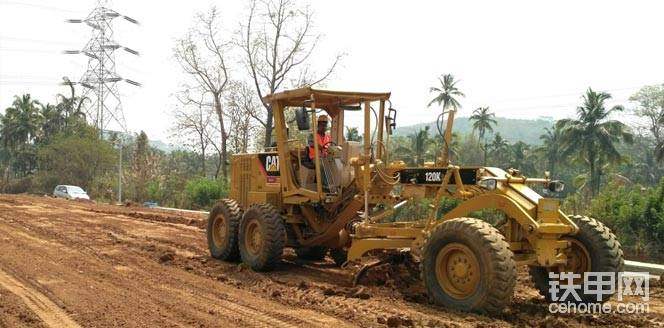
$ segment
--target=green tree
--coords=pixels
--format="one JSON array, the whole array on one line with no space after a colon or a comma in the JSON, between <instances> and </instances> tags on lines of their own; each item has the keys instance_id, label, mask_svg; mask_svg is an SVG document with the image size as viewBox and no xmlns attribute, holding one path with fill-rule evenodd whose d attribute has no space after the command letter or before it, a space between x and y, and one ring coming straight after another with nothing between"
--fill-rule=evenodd
<instances>
[{"instance_id":1,"label":"green tree","mask_svg":"<svg viewBox=\"0 0 664 328\"><path fill-rule=\"evenodd\" d=\"M518 141L509 147L509 167L518 169L526 175L533 175L536 171L534 163L534 159L529 145L521 141Z\"/></svg>"},{"instance_id":2,"label":"green tree","mask_svg":"<svg viewBox=\"0 0 664 328\"><path fill-rule=\"evenodd\" d=\"M39 110L40 102L31 98L30 94L24 94L22 97L16 96L11 107L7 108L4 116L0 116L0 122L2 126L0 133L0 138L4 147L8 151L9 159L8 167L12 166L21 176L25 176L33 172L36 167L36 153L35 144L39 136L43 118ZM10 172L6 172L7 178Z\"/></svg>"},{"instance_id":3,"label":"green tree","mask_svg":"<svg viewBox=\"0 0 664 328\"><path fill-rule=\"evenodd\" d=\"M465 94L458 89L456 85L459 81L455 81L453 74L446 74L439 77L440 87L430 87L430 93L436 93L436 96L429 102L428 107L435 103L436 103L440 106L442 103L442 111L441 115L447 110L451 110L455 111L462 107L457 98L461 97L465 97ZM445 155L449 156L450 149L451 145L444 143L441 152L445 157Z\"/></svg>"},{"instance_id":4,"label":"green tree","mask_svg":"<svg viewBox=\"0 0 664 328\"><path fill-rule=\"evenodd\" d=\"M647 128L654 138L655 146L655 154L658 161L664 161L664 84L659 85L645 86L635 94L630 97L630 101L638 102L639 106L635 111L637 115L647 120Z\"/></svg>"},{"instance_id":5,"label":"green tree","mask_svg":"<svg viewBox=\"0 0 664 328\"><path fill-rule=\"evenodd\" d=\"M148 135L142 130L138 135L135 144L135 148L133 156L134 194L135 200L139 201L143 201L147 199L147 195L146 194L148 181L150 177L150 149Z\"/></svg>"},{"instance_id":6,"label":"green tree","mask_svg":"<svg viewBox=\"0 0 664 328\"><path fill-rule=\"evenodd\" d=\"M90 126L86 126L69 135L62 133L56 135L51 143L40 146L38 153L38 159L39 171L37 175L42 192L52 192L54 186L60 184L71 184L80 186L86 189L92 186L97 178L103 176L105 172L112 168L115 161L115 152L111 144L99 138L97 130Z\"/></svg>"},{"instance_id":7,"label":"green tree","mask_svg":"<svg viewBox=\"0 0 664 328\"><path fill-rule=\"evenodd\" d=\"M362 138L361 137L358 131L358 128L356 127L346 127L346 132L345 139L348 141L361 141Z\"/></svg>"},{"instance_id":8,"label":"green tree","mask_svg":"<svg viewBox=\"0 0 664 328\"><path fill-rule=\"evenodd\" d=\"M509 143L504 139L500 133L495 133L493 141L487 146L492 150L490 151L493 162L497 167L503 167L507 165L507 160L509 157Z\"/></svg>"},{"instance_id":9,"label":"green tree","mask_svg":"<svg viewBox=\"0 0 664 328\"><path fill-rule=\"evenodd\" d=\"M39 110L40 102L31 98L30 94L24 94L22 97L16 96L11 106L6 109L5 114L2 118L2 127L1 136L5 147L13 150L20 145L32 143L36 140L42 121L42 117Z\"/></svg>"},{"instance_id":10,"label":"green tree","mask_svg":"<svg viewBox=\"0 0 664 328\"><path fill-rule=\"evenodd\" d=\"M483 161L483 165L486 166L487 157L487 153L488 149L487 144L485 137L486 132L493 132L493 126L497 124L496 120L494 118L496 113L489 112L489 107L480 107L475 109L469 119L473 122L473 132L478 131L480 140L483 144L484 157Z\"/></svg>"},{"instance_id":11,"label":"green tree","mask_svg":"<svg viewBox=\"0 0 664 328\"><path fill-rule=\"evenodd\" d=\"M553 177L556 172L556 165L561 159L561 126L557 125L550 129L545 127L545 133L540 136L540 140L543 142L543 146L536 148L536 153L538 154L546 160L547 169Z\"/></svg>"},{"instance_id":12,"label":"green tree","mask_svg":"<svg viewBox=\"0 0 664 328\"><path fill-rule=\"evenodd\" d=\"M615 106L609 109L605 109L605 101L611 98L610 94L603 92L596 92L589 88L583 98L583 104L577 108L577 119L563 119L557 122L561 129L562 152L563 156L574 155L576 159L588 166L589 185L590 195L594 197L599 191L602 171L605 164L620 162L623 158L616 148L616 144L622 141L631 143L633 139L628 127L622 122L608 118L613 112L619 112L625 109L621 106Z\"/></svg>"},{"instance_id":13,"label":"green tree","mask_svg":"<svg viewBox=\"0 0 664 328\"><path fill-rule=\"evenodd\" d=\"M438 78L440 83L440 87L430 87L430 93L437 93L435 97L429 102L428 107L435 103L439 105L443 104L443 110L450 109L456 110L462 107L456 97L465 97L465 94L460 91L455 85L460 81L455 81L453 74L445 74Z\"/></svg>"},{"instance_id":14,"label":"green tree","mask_svg":"<svg viewBox=\"0 0 664 328\"><path fill-rule=\"evenodd\" d=\"M407 136L408 144L407 146L401 146L395 149L395 154L403 159L407 163L412 165L421 166L424 164L427 154L429 154L429 147L433 144L433 140L429 137L429 128L427 125L425 128L420 130L416 133Z\"/></svg>"}]
</instances>

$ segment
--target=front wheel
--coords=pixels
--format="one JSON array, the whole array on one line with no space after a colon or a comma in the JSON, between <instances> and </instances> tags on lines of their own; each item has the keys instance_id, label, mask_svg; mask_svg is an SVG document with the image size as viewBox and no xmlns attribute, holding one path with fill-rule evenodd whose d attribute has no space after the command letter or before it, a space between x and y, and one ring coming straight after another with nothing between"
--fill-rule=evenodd
<instances>
[{"instance_id":1,"label":"front wheel","mask_svg":"<svg viewBox=\"0 0 664 328\"><path fill-rule=\"evenodd\" d=\"M511 302L516 279L514 256L508 244L498 230L486 222L472 218L458 218L443 222L434 227L422 245L421 276L429 296L436 304L466 311L497 313Z\"/></svg>"},{"instance_id":2,"label":"front wheel","mask_svg":"<svg viewBox=\"0 0 664 328\"><path fill-rule=\"evenodd\" d=\"M285 227L281 216L275 207L269 204L257 204L251 206L244 214L240 225L239 234L239 250L243 262L256 271L268 271L274 268L280 261L282 256L286 238Z\"/></svg>"},{"instance_id":3,"label":"front wheel","mask_svg":"<svg viewBox=\"0 0 664 328\"><path fill-rule=\"evenodd\" d=\"M583 216L572 216L571 218L580 229L576 235L563 237L571 243L567 253L568 263L563 268L553 270L542 267L530 267L530 274L536 288L549 302L554 299L550 286L549 272L570 272L580 275L573 283L581 286L577 291L580 301L572 297L562 301L593 303L598 302L598 294L600 297L599 302L604 302L612 296L612 286L608 285L601 286L603 290L601 293L595 292L584 293L583 274L587 272L602 273L609 273L614 275L623 270L624 261L622 248L616 237L609 228L595 219Z\"/></svg>"}]
</instances>

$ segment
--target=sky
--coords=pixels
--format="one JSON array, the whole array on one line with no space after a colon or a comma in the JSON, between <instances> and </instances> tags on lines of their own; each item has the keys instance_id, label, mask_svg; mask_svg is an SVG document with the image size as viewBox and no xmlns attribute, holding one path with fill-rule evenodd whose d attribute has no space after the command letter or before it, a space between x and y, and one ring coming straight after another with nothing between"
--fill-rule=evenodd
<instances>
[{"instance_id":1,"label":"sky","mask_svg":"<svg viewBox=\"0 0 664 328\"><path fill-rule=\"evenodd\" d=\"M615 97L608 105L622 104L633 108L627 99L643 85L664 83L664 1L364 1L337 0L333 1L296 1L313 9L315 30L323 36L311 60L312 67L324 70L338 53L345 54L338 68L325 84L328 89L363 91L391 91L393 106L399 110L398 124L402 126L434 120L440 110L426 107L433 95L428 88L438 85L437 77L449 72L461 81L457 85L465 94L459 116L468 116L478 106L488 106L500 117L523 118L550 117L556 119L573 116L582 94L588 87L609 92ZM115 40L122 45L140 51L139 57L123 52L117 52L118 73L126 78L141 82L144 86L119 85L128 129L133 132L144 130L150 138L171 142L173 121L172 112L176 102L172 95L187 78L172 56L175 40L183 36L193 24L195 15L215 4L222 13L223 37L231 38L246 15L247 1L232 0L146 1L112 0L109 7L140 22L136 26L123 20L115 20ZM44 102L54 102L56 93L68 93L67 88L58 85L64 75L78 81L86 68L87 60L83 55L64 55L61 51L81 49L90 35L90 29L83 24L67 24L64 19L85 17L97 3L92 0L45 1L34 0L0 0L0 112L10 105L14 95L29 93ZM244 75L243 68L236 64L230 73L237 77ZM628 119L628 114L621 114L620 119Z\"/></svg>"}]
</instances>

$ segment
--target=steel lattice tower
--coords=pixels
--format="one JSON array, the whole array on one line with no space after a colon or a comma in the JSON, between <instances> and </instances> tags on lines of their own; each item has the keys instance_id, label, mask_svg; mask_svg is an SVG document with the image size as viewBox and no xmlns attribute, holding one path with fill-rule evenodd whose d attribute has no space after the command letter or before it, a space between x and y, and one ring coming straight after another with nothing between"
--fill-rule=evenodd
<instances>
[{"instance_id":1,"label":"steel lattice tower","mask_svg":"<svg viewBox=\"0 0 664 328\"><path fill-rule=\"evenodd\" d=\"M78 82L83 88L82 97L87 98L85 107L87 118L99 129L101 134L112 129L126 132L126 125L121 98L117 83L123 81L133 85L141 86L138 82L124 78L116 72L115 50L121 49L138 56L137 51L122 46L113 39L113 19L120 17L134 24L139 24L136 20L120 14L113 10L108 8L108 0L97 0L97 5L85 19L71 19L66 21L70 23L84 23L92 28L92 36L82 50L69 50L64 52L68 54L83 54L89 57L86 71Z\"/></svg>"}]
</instances>

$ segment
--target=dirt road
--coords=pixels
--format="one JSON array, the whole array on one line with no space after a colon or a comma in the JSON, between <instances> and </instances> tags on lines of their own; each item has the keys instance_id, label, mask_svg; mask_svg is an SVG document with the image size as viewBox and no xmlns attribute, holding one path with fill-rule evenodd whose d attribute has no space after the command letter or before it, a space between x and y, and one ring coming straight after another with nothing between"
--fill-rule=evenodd
<instances>
[{"instance_id":1,"label":"dirt road","mask_svg":"<svg viewBox=\"0 0 664 328\"><path fill-rule=\"evenodd\" d=\"M290 250L276 271L266 274L253 272L236 263L226 263L211 259L207 251L204 227L206 218L192 214L181 215L153 210L73 202L33 196L0 195L0 327L225 327L242 326L261 327L434 326L445 327L578 326L585 325L608 326L650 326L664 324L664 288L651 288L650 314L644 315L569 315L554 317L548 314L547 305L530 286L528 275L520 275L514 302L501 316L492 317L453 311L428 305L419 281L409 278L407 267L385 266L370 273L361 286L352 287L350 273L337 268L330 262L300 262Z\"/></svg>"}]
</instances>

